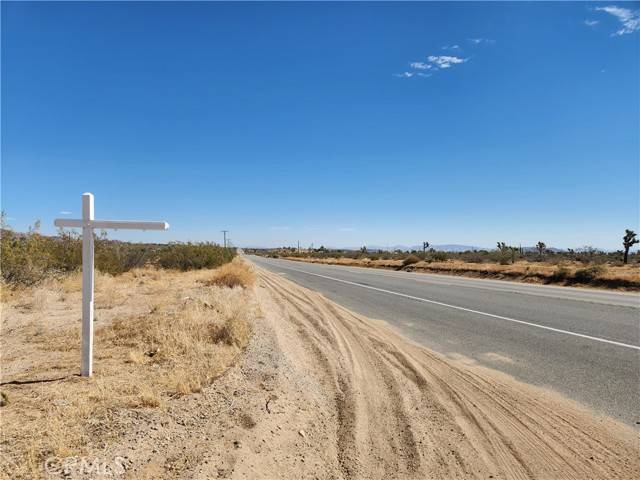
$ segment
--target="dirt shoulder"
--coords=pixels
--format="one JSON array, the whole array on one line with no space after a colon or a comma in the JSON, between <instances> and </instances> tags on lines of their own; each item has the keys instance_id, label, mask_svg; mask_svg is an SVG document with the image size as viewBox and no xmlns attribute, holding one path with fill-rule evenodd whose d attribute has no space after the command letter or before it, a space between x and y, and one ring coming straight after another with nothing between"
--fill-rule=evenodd
<instances>
[{"instance_id":1,"label":"dirt shoulder","mask_svg":"<svg viewBox=\"0 0 640 480\"><path fill-rule=\"evenodd\" d=\"M527 283L549 284L580 287L604 288L631 291L640 291L640 267L631 265L616 266L608 265L598 267L585 265L577 262L569 262L559 265L518 261L513 264L503 265L492 263L473 263L454 260L426 262L422 261L408 265L404 265L402 260L374 260L366 258L327 258L299 257L283 257L289 260L311 263L409 271L427 273L516 281Z\"/></svg>"},{"instance_id":2,"label":"dirt shoulder","mask_svg":"<svg viewBox=\"0 0 640 480\"><path fill-rule=\"evenodd\" d=\"M386 324L350 312L317 293L301 287L276 274L257 269L258 284L244 293L257 301L261 314L253 319L253 334L246 349L224 374L196 393L166 397L161 407L140 405L111 409L95 422L93 435L81 451L58 452L56 467L74 455L107 463L114 476L123 478L372 479L476 478L531 479L637 478L640 473L636 432L544 390L521 384L502 374L474 366L459 364L414 344L394 332ZM2 449L6 461L12 439L3 430ZM76 462L66 477L87 479ZM64 384L58 384L54 391L64 397ZM67 408L51 399L52 409ZM36 395L29 387L21 395Z\"/></svg>"}]
</instances>

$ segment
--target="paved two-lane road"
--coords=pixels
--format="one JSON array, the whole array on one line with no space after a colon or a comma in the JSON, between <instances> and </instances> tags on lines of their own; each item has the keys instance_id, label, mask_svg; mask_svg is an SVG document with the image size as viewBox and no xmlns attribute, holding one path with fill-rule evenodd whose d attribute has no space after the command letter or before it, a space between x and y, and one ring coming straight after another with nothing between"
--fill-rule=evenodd
<instances>
[{"instance_id":1,"label":"paved two-lane road","mask_svg":"<svg viewBox=\"0 0 640 480\"><path fill-rule=\"evenodd\" d=\"M348 308L370 317L386 320L416 342L446 355L467 357L483 365L506 372L525 382L549 387L597 410L632 425L640 421L640 295L585 289L533 285L460 277L314 264L250 256L250 260L259 266L281 274L293 281L319 292Z\"/></svg>"}]
</instances>

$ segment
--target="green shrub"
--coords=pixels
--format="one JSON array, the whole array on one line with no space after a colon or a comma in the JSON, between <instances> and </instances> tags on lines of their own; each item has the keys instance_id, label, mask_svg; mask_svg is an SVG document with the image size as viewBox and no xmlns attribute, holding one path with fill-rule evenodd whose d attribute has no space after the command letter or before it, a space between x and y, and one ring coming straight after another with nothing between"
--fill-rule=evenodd
<instances>
[{"instance_id":1,"label":"green shrub","mask_svg":"<svg viewBox=\"0 0 640 480\"><path fill-rule=\"evenodd\" d=\"M570 275L570 270L564 265L559 264L556 268L554 272L551 277L552 280L557 281L562 281L567 279Z\"/></svg>"},{"instance_id":2,"label":"green shrub","mask_svg":"<svg viewBox=\"0 0 640 480\"><path fill-rule=\"evenodd\" d=\"M59 237L49 237L39 234L39 223L38 222L25 234L16 233L4 227L0 232L0 268L5 282L31 285L36 283L53 273L61 273L75 270L81 263L81 244L77 235L61 231Z\"/></svg>"},{"instance_id":3,"label":"green shrub","mask_svg":"<svg viewBox=\"0 0 640 480\"><path fill-rule=\"evenodd\" d=\"M447 253L448 252L440 251L435 251L431 253L431 257L434 261L443 262L441 261L446 261L449 257Z\"/></svg>"},{"instance_id":4,"label":"green shrub","mask_svg":"<svg viewBox=\"0 0 640 480\"><path fill-rule=\"evenodd\" d=\"M168 244L159 250L158 255L158 265L164 268L178 269L184 271L193 269L214 268L224 264L232 260L236 254L233 249L225 248L213 243L181 243L177 242Z\"/></svg>"},{"instance_id":5,"label":"green shrub","mask_svg":"<svg viewBox=\"0 0 640 480\"><path fill-rule=\"evenodd\" d=\"M78 270L82 264L82 244L80 234L68 231L60 230L57 236L44 236L39 233L39 223L38 222L25 234L17 233L5 226L0 230L0 268L3 280L10 284L34 285L49 276ZM233 260L236 251L211 243L142 244L108 240L105 234L95 237L95 265L97 270L114 275L120 274L135 268L153 265L165 268L184 270L207 268L214 268Z\"/></svg>"},{"instance_id":6,"label":"green shrub","mask_svg":"<svg viewBox=\"0 0 640 480\"><path fill-rule=\"evenodd\" d=\"M579 283L590 283L605 272L606 268L602 265L593 265L588 267L576 270L574 274L574 280Z\"/></svg>"}]
</instances>

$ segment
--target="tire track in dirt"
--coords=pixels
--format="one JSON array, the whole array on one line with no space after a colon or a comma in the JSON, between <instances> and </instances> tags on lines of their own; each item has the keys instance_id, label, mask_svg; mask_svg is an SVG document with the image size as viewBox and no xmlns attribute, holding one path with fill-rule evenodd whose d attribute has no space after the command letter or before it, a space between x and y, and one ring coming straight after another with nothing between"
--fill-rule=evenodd
<instances>
[{"instance_id":1,"label":"tire track in dirt","mask_svg":"<svg viewBox=\"0 0 640 480\"><path fill-rule=\"evenodd\" d=\"M309 353L307 360L335 405L336 462L345 478L487 478L532 479L635 478L640 472L637 439L633 430L547 391L519 383L505 375L478 366L458 364L408 341L381 322L372 321L331 302L321 295L270 272L256 268L261 283L278 311L269 313L295 326L300 341Z\"/></svg>"}]
</instances>

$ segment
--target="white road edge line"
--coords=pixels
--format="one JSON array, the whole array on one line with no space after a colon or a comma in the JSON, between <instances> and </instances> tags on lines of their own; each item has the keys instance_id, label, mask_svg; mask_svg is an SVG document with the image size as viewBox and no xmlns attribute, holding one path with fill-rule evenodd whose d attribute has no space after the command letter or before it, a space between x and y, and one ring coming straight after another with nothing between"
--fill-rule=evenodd
<instances>
[{"instance_id":1,"label":"white road edge line","mask_svg":"<svg viewBox=\"0 0 640 480\"><path fill-rule=\"evenodd\" d=\"M640 346L633 345L592 336L569 331L516 319L493 314L444 303L393 291L336 278L289 267L283 267L291 270L335 281L342 283L356 286L419 301L477 314L512 322L539 328L542 329L574 336L600 342L633 349L640 351Z\"/></svg>"}]
</instances>

